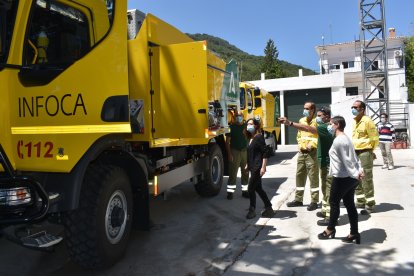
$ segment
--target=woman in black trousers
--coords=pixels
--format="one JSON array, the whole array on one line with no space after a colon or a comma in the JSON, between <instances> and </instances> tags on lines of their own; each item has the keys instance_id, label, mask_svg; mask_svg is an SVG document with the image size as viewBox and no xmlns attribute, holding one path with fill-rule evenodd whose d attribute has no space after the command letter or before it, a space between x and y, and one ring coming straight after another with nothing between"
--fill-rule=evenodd
<instances>
[{"instance_id":1,"label":"woman in black trousers","mask_svg":"<svg viewBox=\"0 0 414 276\"><path fill-rule=\"evenodd\" d=\"M354 241L358 244L360 243L360 235L358 231L358 214L355 205L354 199L355 189L358 185L358 181L364 177L363 169L356 155L351 139L344 134L344 129L346 125L344 117L338 116L334 116L331 120L328 130L335 138L329 151L330 163L329 173L333 178L330 194L330 217L327 229L318 235L318 238L323 240L335 237L336 232L335 228L340 212L340 201L342 198L347 211L350 223L350 234L341 240L344 242L350 243Z\"/></svg>"},{"instance_id":2,"label":"woman in black trousers","mask_svg":"<svg viewBox=\"0 0 414 276\"><path fill-rule=\"evenodd\" d=\"M254 218L256 215L255 211L256 207L256 191L264 203L265 209L261 215L264 217L273 217L274 213L271 202L262 187L262 177L266 171L267 159L269 154L265 142L264 138L260 132L260 122L255 119L249 119L246 123L246 135L249 141L249 144L247 150L247 166L250 173L250 178L248 186L248 189L250 201L249 211L246 217L248 219Z\"/></svg>"}]
</instances>

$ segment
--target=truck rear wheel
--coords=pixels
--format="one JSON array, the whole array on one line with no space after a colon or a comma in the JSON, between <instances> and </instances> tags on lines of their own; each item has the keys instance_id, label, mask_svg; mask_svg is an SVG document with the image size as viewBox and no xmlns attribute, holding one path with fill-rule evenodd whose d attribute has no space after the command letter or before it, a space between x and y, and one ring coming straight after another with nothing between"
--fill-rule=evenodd
<instances>
[{"instance_id":1,"label":"truck rear wheel","mask_svg":"<svg viewBox=\"0 0 414 276\"><path fill-rule=\"evenodd\" d=\"M210 147L209 151L209 164L208 168L204 173L204 180L196 184L195 188L197 192L200 196L207 197L215 196L220 192L223 181L224 166L223 157L220 147L216 143Z\"/></svg>"},{"instance_id":2,"label":"truck rear wheel","mask_svg":"<svg viewBox=\"0 0 414 276\"><path fill-rule=\"evenodd\" d=\"M72 260L84 268L97 269L109 266L122 257L126 249L131 228L132 208L132 196L129 178L124 170L118 167L102 165L91 165L88 169L82 187L78 209L69 212L64 218L64 222L66 238L66 243Z\"/></svg>"}]
</instances>

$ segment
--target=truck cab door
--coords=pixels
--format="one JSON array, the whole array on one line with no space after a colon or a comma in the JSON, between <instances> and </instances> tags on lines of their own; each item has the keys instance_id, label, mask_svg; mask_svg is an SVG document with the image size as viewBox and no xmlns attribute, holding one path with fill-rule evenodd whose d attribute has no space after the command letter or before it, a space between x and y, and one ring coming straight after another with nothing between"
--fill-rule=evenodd
<instances>
[{"instance_id":1,"label":"truck cab door","mask_svg":"<svg viewBox=\"0 0 414 276\"><path fill-rule=\"evenodd\" d=\"M14 72L9 80L10 88L11 128L12 142L15 146L14 150L19 169L42 170L61 172L70 171L92 144L105 135L117 133L127 133L131 132L128 109L128 77L126 24L126 1L118 1L115 9L107 4L114 1L88 0L68 0L48 1L34 0L32 1L20 1L19 16L15 29L15 39L11 56L14 60L13 64L21 64L21 69Z\"/></svg>"}]
</instances>

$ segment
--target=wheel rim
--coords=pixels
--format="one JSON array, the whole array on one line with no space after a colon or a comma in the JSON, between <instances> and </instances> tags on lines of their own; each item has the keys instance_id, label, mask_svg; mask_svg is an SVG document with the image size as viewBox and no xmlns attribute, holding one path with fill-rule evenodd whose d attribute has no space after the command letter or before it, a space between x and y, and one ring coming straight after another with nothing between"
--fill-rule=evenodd
<instances>
[{"instance_id":1,"label":"wheel rim","mask_svg":"<svg viewBox=\"0 0 414 276\"><path fill-rule=\"evenodd\" d=\"M221 171L220 160L218 156L214 156L213 161L212 159L211 169L211 173L212 183L217 186L220 180L221 175Z\"/></svg>"},{"instance_id":2,"label":"wheel rim","mask_svg":"<svg viewBox=\"0 0 414 276\"><path fill-rule=\"evenodd\" d=\"M122 238L124 234L126 228L128 209L126 197L123 191L117 190L112 195L108 203L106 211L105 220L105 225L106 235L108 239L111 244L115 244L119 242Z\"/></svg>"}]
</instances>

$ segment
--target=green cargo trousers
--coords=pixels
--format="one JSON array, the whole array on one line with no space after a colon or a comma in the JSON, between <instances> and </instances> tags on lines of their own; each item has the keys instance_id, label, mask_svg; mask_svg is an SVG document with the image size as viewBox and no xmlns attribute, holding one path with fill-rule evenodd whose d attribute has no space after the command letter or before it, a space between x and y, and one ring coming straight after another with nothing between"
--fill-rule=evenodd
<instances>
[{"instance_id":1,"label":"green cargo trousers","mask_svg":"<svg viewBox=\"0 0 414 276\"><path fill-rule=\"evenodd\" d=\"M307 176L309 178L310 184L311 199L311 203L318 203L319 199L319 180L318 171L319 171L317 159L317 153L316 148L308 153L299 152L297 160L296 185L295 201L302 202L303 204L303 198Z\"/></svg>"},{"instance_id":2,"label":"green cargo trousers","mask_svg":"<svg viewBox=\"0 0 414 276\"><path fill-rule=\"evenodd\" d=\"M329 170L329 166L325 166L327 167L320 167L320 171L319 169L320 174L321 188L323 197L322 202L321 212L324 213L326 218L330 218L330 207L329 203L331 186L333 178L333 177L328 175Z\"/></svg>"},{"instance_id":3,"label":"green cargo trousers","mask_svg":"<svg viewBox=\"0 0 414 276\"><path fill-rule=\"evenodd\" d=\"M362 167L364 171L365 177L360 181L358 186L355 192L356 194L357 204L356 204L358 208L365 208L373 210L375 205L374 193L373 172L373 165L374 155L372 151L363 151L365 152L356 153L361 162Z\"/></svg>"},{"instance_id":4,"label":"green cargo trousers","mask_svg":"<svg viewBox=\"0 0 414 276\"><path fill-rule=\"evenodd\" d=\"M242 191L248 191L248 186L249 172L246 168L247 162L247 150L241 150L231 149L231 152L233 157L233 161L229 161L229 176L227 184L227 192L231 193L235 193L236 187L237 174L239 167L241 170L241 179Z\"/></svg>"}]
</instances>

